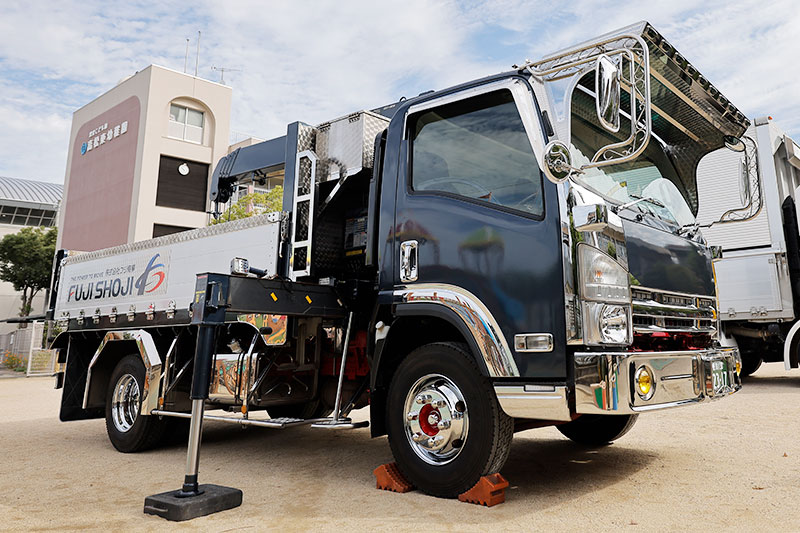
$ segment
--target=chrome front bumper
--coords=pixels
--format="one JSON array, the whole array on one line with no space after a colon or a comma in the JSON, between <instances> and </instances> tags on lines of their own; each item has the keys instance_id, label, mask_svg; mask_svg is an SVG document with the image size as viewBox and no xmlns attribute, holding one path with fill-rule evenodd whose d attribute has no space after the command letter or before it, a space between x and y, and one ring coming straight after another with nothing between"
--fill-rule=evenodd
<instances>
[{"instance_id":1,"label":"chrome front bumper","mask_svg":"<svg viewBox=\"0 0 800 533\"><path fill-rule=\"evenodd\" d=\"M722 348L713 350L670 352L598 352L576 353L574 357L575 371L575 399L574 414L630 414L697 403L730 395L741 388L740 378L736 371L737 361L742 362L736 348ZM567 386L561 385L539 385L515 383L495 383L494 388L499 404L505 413L512 417L545 420L568 421L573 418ZM634 382L634 373L642 364L649 368L654 378L654 391L647 401L637 394ZM715 384L713 367L717 367Z\"/></svg>"},{"instance_id":2,"label":"chrome front bumper","mask_svg":"<svg viewBox=\"0 0 800 533\"><path fill-rule=\"evenodd\" d=\"M737 363L740 359L737 348L722 348L699 351L660 352L575 353L575 411L580 414L629 414L702 402L730 395L741 388L740 378L736 371ZM634 374L641 365L646 365L654 375L654 393L646 401L635 391ZM712 370L716 365L717 383ZM719 382L726 376L726 381Z\"/></svg>"}]
</instances>

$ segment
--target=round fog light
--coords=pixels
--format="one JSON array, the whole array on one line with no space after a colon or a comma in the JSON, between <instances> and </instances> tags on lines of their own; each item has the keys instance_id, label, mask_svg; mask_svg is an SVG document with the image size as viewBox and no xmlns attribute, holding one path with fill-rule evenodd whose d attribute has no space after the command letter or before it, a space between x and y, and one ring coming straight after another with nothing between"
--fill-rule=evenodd
<instances>
[{"instance_id":1,"label":"round fog light","mask_svg":"<svg viewBox=\"0 0 800 533\"><path fill-rule=\"evenodd\" d=\"M645 401L651 399L655 391L655 382L653 374L648 367L642 365L635 371L634 380L638 395Z\"/></svg>"}]
</instances>

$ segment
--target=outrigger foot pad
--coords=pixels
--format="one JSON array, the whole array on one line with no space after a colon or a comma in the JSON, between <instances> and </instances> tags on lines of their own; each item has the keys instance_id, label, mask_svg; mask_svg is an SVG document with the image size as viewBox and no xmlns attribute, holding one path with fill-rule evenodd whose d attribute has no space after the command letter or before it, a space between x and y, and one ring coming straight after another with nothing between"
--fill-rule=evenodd
<instances>
[{"instance_id":1,"label":"outrigger foot pad","mask_svg":"<svg viewBox=\"0 0 800 533\"><path fill-rule=\"evenodd\" d=\"M188 497L179 496L180 490L175 490L149 496L145 498L144 507L144 513L156 515L171 521L183 521L238 507L242 504L243 493L239 489L211 484L203 484L198 486L201 492L197 495Z\"/></svg>"},{"instance_id":2,"label":"outrigger foot pad","mask_svg":"<svg viewBox=\"0 0 800 533\"><path fill-rule=\"evenodd\" d=\"M459 501L481 505L489 507L505 502L505 489L509 486L509 482L499 473L495 473L481 477L476 485L467 491L458 496Z\"/></svg>"}]
</instances>

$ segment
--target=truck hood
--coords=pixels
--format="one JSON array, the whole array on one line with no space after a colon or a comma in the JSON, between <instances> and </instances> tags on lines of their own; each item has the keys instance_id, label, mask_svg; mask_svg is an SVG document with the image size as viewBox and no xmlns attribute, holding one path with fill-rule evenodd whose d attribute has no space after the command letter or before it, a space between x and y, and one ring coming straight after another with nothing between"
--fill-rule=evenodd
<instances>
[{"instance_id":1,"label":"truck hood","mask_svg":"<svg viewBox=\"0 0 800 533\"><path fill-rule=\"evenodd\" d=\"M632 277L631 282L632 287L639 286L667 291L699 295L715 296L715 289L710 252L706 246L671 233L628 220L623 220L627 251L628 266Z\"/></svg>"}]
</instances>

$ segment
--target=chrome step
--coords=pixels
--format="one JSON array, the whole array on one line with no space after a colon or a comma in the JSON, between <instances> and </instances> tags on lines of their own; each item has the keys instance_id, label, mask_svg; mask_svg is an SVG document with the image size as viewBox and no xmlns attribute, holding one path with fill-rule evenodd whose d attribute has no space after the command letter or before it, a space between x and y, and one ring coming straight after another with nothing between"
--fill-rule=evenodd
<instances>
[{"instance_id":1,"label":"chrome step","mask_svg":"<svg viewBox=\"0 0 800 533\"><path fill-rule=\"evenodd\" d=\"M354 429L369 426L368 421L354 422L348 418L339 418L337 421L332 418L318 418L306 419L285 417L266 419L245 418L240 416L231 416L213 415L203 414L203 421L215 421L236 424L243 426L252 426L276 429L283 429L291 427L306 425L316 428L341 429ZM191 418L191 413L176 412L160 410L153 410L150 415L157 416L165 416L181 418Z\"/></svg>"}]
</instances>

